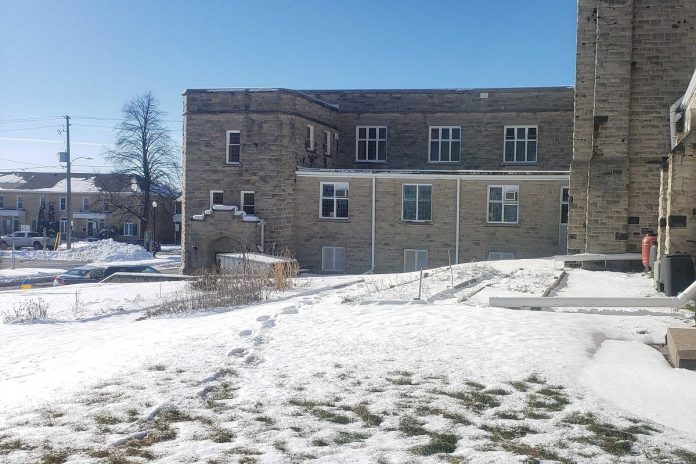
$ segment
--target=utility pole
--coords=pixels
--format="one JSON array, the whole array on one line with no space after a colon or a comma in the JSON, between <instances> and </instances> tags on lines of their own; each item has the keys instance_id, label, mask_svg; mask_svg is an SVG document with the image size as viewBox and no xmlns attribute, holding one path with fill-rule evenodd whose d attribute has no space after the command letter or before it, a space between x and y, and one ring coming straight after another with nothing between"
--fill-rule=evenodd
<instances>
[{"instance_id":1,"label":"utility pole","mask_svg":"<svg viewBox=\"0 0 696 464\"><path fill-rule=\"evenodd\" d=\"M70 142L70 124L69 122L70 118L67 114L65 117L66 123L66 142L67 140L66 153L67 172L66 179L67 187L66 210L67 214L66 233L66 248L71 250L72 234L71 200L71 165Z\"/></svg>"}]
</instances>

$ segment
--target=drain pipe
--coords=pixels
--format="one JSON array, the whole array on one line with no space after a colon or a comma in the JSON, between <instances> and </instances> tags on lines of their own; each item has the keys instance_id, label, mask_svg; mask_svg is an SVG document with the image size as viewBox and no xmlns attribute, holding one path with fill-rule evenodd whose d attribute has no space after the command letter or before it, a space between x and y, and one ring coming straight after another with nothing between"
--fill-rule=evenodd
<instances>
[{"instance_id":1,"label":"drain pipe","mask_svg":"<svg viewBox=\"0 0 696 464\"><path fill-rule=\"evenodd\" d=\"M261 228L261 236L260 238L262 253L265 249L265 240L264 234L265 230L265 221L263 220L261 220L259 224L260 224Z\"/></svg>"},{"instance_id":2,"label":"drain pipe","mask_svg":"<svg viewBox=\"0 0 696 464\"><path fill-rule=\"evenodd\" d=\"M372 178L372 195L371 228L371 266L370 273L374 272L375 268L375 248L376 226L375 222L376 214L376 178L374 175Z\"/></svg>"},{"instance_id":3,"label":"drain pipe","mask_svg":"<svg viewBox=\"0 0 696 464\"><path fill-rule=\"evenodd\" d=\"M460 182L461 180L458 176L457 180L456 199L456 220L455 235L456 233L455 240L455 264L459 264L459 257L460 223Z\"/></svg>"},{"instance_id":4,"label":"drain pipe","mask_svg":"<svg viewBox=\"0 0 696 464\"><path fill-rule=\"evenodd\" d=\"M683 113L678 112L684 100L685 96L681 96L675 103L670 106L669 114L670 122L670 129L671 149L675 148L677 144L677 122L683 117Z\"/></svg>"}]
</instances>

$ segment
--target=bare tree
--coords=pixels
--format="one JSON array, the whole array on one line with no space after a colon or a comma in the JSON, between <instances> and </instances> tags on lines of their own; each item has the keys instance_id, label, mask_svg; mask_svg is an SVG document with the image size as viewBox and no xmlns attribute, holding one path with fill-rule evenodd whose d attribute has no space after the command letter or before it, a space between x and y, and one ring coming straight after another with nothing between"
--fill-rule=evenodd
<instances>
[{"instance_id":1,"label":"bare tree","mask_svg":"<svg viewBox=\"0 0 696 464\"><path fill-rule=\"evenodd\" d=\"M175 192L179 184L180 174L180 154L164 125L163 112L159 110L157 101L150 91L130 100L122 108L123 120L116 128L116 139L114 147L108 150L105 156L116 168L115 173L130 176L138 185L130 195L108 195L108 201L117 209L129 212L139 219L141 224L139 235L147 230L151 217L151 196L162 196L163 192ZM131 196L131 201L120 203Z\"/></svg>"}]
</instances>

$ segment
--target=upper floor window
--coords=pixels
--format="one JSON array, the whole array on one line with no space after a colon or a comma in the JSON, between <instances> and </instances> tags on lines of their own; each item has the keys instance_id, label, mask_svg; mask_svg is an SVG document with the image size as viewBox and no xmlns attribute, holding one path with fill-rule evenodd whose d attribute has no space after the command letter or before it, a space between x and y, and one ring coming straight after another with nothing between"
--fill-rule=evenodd
<instances>
[{"instance_id":1,"label":"upper floor window","mask_svg":"<svg viewBox=\"0 0 696 464\"><path fill-rule=\"evenodd\" d=\"M305 143L306 149L310 151L314 151L315 147L314 130L314 126L312 125L307 125L306 134L306 139Z\"/></svg>"},{"instance_id":2,"label":"upper floor window","mask_svg":"<svg viewBox=\"0 0 696 464\"><path fill-rule=\"evenodd\" d=\"M226 160L227 164L238 164L240 161L240 130L227 130L226 133Z\"/></svg>"},{"instance_id":3,"label":"upper floor window","mask_svg":"<svg viewBox=\"0 0 696 464\"><path fill-rule=\"evenodd\" d=\"M82 200L82 211L88 211L90 210L89 197L83 197Z\"/></svg>"},{"instance_id":4,"label":"upper floor window","mask_svg":"<svg viewBox=\"0 0 696 464\"><path fill-rule=\"evenodd\" d=\"M327 183L321 182L321 204L320 217L325 218L336 218L343 219L348 218L348 196L349 184L345 182Z\"/></svg>"},{"instance_id":5,"label":"upper floor window","mask_svg":"<svg viewBox=\"0 0 696 464\"><path fill-rule=\"evenodd\" d=\"M505 162L516 163L533 163L537 162L537 150L538 126L505 126L505 153L504 158Z\"/></svg>"},{"instance_id":6,"label":"upper floor window","mask_svg":"<svg viewBox=\"0 0 696 464\"><path fill-rule=\"evenodd\" d=\"M4 196L0 195L0 209L3 209L4 207Z\"/></svg>"},{"instance_id":7,"label":"upper floor window","mask_svg":"<svg viewBox=\"0 0 696 464\"><path fill-rule=\"evenodd\" d=\"M461 131L461 127L443 126L430 126L429 162L458 162L460 159Z\"/></svg>"},{"instance_id":8,"label":"upper floor window","mask_svg":"<svg viewBox=\"0 0 696 464\"><path fill-rule=\"evenodd\" d=\"M515 185L510 185L506 186L488 186L488 217L487 222L492 223L507 223L514 224L518 223L519 198L519 186Z\"/></svg>"},{"instance_id":9,"label":"upper floor window","mask_svg":"<svg viewBox=\"0 0 696 464\"><path fill-rule=\"evenodd\" d=\"M39 198L39 208L44 207L46 202L45 195L41 194Z\"/></svg>"},{"instance_id":10,"label":"upper floor window","mask_svg":"<svg viewBox=\"0 0 696 464\"><path fill-rule=\"evenodd\" d=\"M358 126L356 129L356 160L374 162L386 161L386 153L387 147L386 143L387 137L387 127L383 126L381 127L377 126L373 127L363 126Z\"/></svg>"},{"instance_id":11,"label":"upper floor window","mask_svg":"<svg viewBox=\"0 0 696 464\"><path fill-rule=\"evenodd\" d=\"M135 236L136 234L136 228L135 224L131 221L126 221L123 226L123 235L126 236Z\"/></svg>"},{"instance_id":12,"label":"upper floor window","mask_svg":"<svg viewBox=\"0 0 696 464\"><path fill-rule=\"evenodd\" d=\"M325 130L324 135L324 154L328 156L332 155L331 154L331 132Z\"/></svg>"},{"instance_id":13,"label":"upper floor window","mask_svg":"<svg viewBox=\"0 0 696 464\"><path fill-rule=\"evenodd\" d=\"M21 196L17 196L16 201L16 209L23 209L23 199Z\"/></svg>"},{"instance_id":14,"label":"upper floor window","mask_svg":"<svg viewBox=\"0 0 696 464\"><path fill-rule=\"evenodd\" d=\"M60 197L59 200L59 210L61 211L65 211L66 209L66 197Z\"/></svg>"},{"instance_id":15,"label":"upper floor window","mask_svg":"<svg viewBox=\"0 0 696 464\"><path fill-rule=\"evenodd\" d=\"M432 185L414 184L403 184L402 220L407 221L431 221L431 209Z\"/></svg>"},{"instance_id":16,"label":"upper floor window","mask_svg":"<svg viewBox=\"0 0 696 464\"><path fill-rule=\"evenodd\" d=\"M242 191L240 195L241 197L241 203L242 209L246 214L253 215L255 214L255 193L252 191Z\"/></svg>"}]
</instances>

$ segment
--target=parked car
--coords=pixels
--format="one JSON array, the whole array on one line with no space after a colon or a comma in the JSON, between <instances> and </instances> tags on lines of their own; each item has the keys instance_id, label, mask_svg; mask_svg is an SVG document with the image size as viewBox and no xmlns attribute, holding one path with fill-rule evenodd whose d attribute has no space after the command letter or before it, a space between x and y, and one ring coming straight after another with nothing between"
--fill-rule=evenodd
<instances>
[{"instance_id":1,"label":"parked car","mask_svg":"<svg viewBox=\"0 0 696 464\"><path fill-rule=\"evenodd\" d=\"M87 265L72 269L65 273L57 276L54 279L53 285L56 286L83 283L91 283L98 282L117 272L148 273L155 273L159 274L160 272L151 266L139 265L123 265L101 266Z\"/></svg>"},{"instance_id":2,"label":"parked car","mask_svg":"<svg viewBox=\"0 0 696 464\"><path fill-rule=\"evenodd\" d=\"M48 237L44 238L42 234L35 232L18 231L6 236L0 236L0 249L7 249L14 245L15 249L18 249L24 247L33 247L36 251L50 246L52 246L54 238Z\"/></svg>"}]
</instances>

